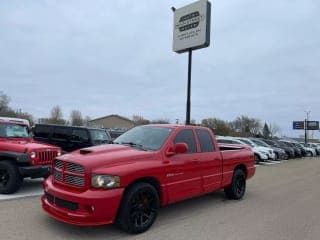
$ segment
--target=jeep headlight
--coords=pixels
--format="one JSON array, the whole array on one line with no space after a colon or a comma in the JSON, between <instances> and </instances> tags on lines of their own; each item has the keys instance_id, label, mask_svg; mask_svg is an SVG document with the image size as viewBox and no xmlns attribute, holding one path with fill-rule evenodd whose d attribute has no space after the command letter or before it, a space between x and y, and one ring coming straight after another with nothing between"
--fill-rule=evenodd
<instances>
[{"instance_id":1,"label":"jeep headlight","mask_svg":"<svg viewBox=\"0 0 320 240\"><path fill-rule=\"evenodd\" d=\"M35 153L34 151L30 153L30 158L34 159L35 157L36 159L36 151Z\"/></svg>"},{"instance_id":2,"label":"jeep headlight","mask_svg":"<svg viewBox=\"0 0 320 240\"><path fill-rule=\"evenodd\" d=\"M58 150L57 152L57 156L61 156L62 154L61 150Z\"/></svg>"},{"instance_id":3,"label":"jeep headlight","mask_svg":"<svg viewBox=\"0 0 320 240\"><path fill-rule=\"evenodd\" d=\"M100 188L107 189L120 187L120 178L119 176L105 175L95 174L91 176L91 186L94 188Z\"/></svg>"}]
</instances>

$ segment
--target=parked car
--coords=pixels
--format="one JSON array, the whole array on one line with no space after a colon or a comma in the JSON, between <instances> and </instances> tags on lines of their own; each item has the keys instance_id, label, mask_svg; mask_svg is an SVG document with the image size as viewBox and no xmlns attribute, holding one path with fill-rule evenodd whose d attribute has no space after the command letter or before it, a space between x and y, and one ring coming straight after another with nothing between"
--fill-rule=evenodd
<instances>
[{"instance_id":1,"label":"parked car","mask_svg":"<svg viewBox=\"0 0 320 240\"><path fill-rule=\"evenodd\" d=\"M311 148L315 150L316 154L316 155L320 155L320 146L314 143L307 143L306 145L303 143L301 143L303 146Z\"/></svg>"},{"instance_id":2,"label":"parked car","mask_svg":"<svg viewBox=\"0 0 320 240\"><path fill-rule=\"evenodd\" d=\"M270 148L274 151L275 155L275 160L288 159L288 155L286 154L285 150L284 150L281 148L267 144L263 139L257 138L249 138L258 145L261 146Z\"/></svg>"},{"instance_id":3,"label":"parked car","mask_svg":"<svg viewBox=\"0 0 320 240\"><path fill-rule=\"evenodd\" d=\"M268 156L268 160L275 160L275 156L274 152L271 148L267 147L260 146L258 145L250 139L248 138L241 138L237 137L235 138L249 145L254 148L260 150L258 151L262 152ZM259 159L256 161L260 161L263 159ZM258 155L255 156L258 157Z\"/></svg>"},{"instance_id":4,"label":"parked car","mask_svg":"<svg viewBox=\"0 0 320 240\"><path fill-rule=\"evenodd\" d=\"M35 142L30 135L29 122L25 120L11 118L9 119L0 117L0 194L10 194L16 192L20 187L24 178L36 178L47 177L51 171L51 165L54 158L61 155L61 149L51 145Z\"/></svg>"},{"instance_id":5,"label":"parked car","mask_svg":"<svg viewBox=\"0 0 320 240\"><path fill-rule=\"evenodd\" d=\"M84 127L70 126L59 125L43 124L36 124L33 129L34 139L38 141L47 143L61 147L64 152L70 152L82 148L103 144L107 144L112 142L111 137L104 129Z\"/></svg>"},{"instance_id":6,"label":"parked car","mask_svg":"<svg viewBox=\"0 0 320 240\"><path fill-rule=\"evenodd\" d=\"M125 130L121 130L109 129L108 131L111 137L111 140L113 140L120 136L125 132L127 131Z\"/></svg>"},{"instance_id":7,"label":"parked car","mask_svg":"<svg viewBox=\"0 0 320 240\"><path fill-rule=\"evenodd\" d=\"M254 156L250 148L246 146L218 146L215 137L210 129L196 126L160 125L154 125L138 126L128 131L116 139L113 144L82 149L57 158L53 165L53 173L43 184L45 194L41 197L43 210L52 217L60 221L75 225L85 226L100 225L116 223L121 229L130 233L140 233L149 229L156 219L160 207L196 196L201 195L223 188L228 199L240 199L244 196L246 189L246 180L252 177L255 173Z\"/></svg>"},{"instance_id":8,"label":"parked car","mask_svg":"<svg viewBox=\"0 0 320 240\"><path fill-rule=\"evenodd\" d=\"M250 144L250 142L248 142L242 141L233 137L227 137L217 136L217 142L221 144L231 144L246 145L250 147L254 153L256 163L260 163L261 161L265 161L269 158L268 154L265 150Z\"/></svg>"},{"instance_id":9,"label":"parked car","mask_svg":"<svg viewBox=\"0 0 320 240\"><path fill-rule=\"evenodd\" d=\"M287 146L293 148L295 156L295 158L299 158L303 157L303 155L301 151L301 148L298 147L294 144L293 143L286 140L281 140L283 139L279 140L279 142L281 142Z\"/></svg>"},{"instance_id":10,"label":"parked car","mask_svg":"<svg viewBox=\"0 0 320 240\"><path fill-rule=\"evenodd\" d=\"M263 141L267 143L269 145L275 147L280 148L284 150L287 156L287 160L289 158L293 158L295 157L295 153L293 148L292 147L288 147L288 146L281 142L276 141L278 140L263 139Z\"/></svg>"}]
</instances>

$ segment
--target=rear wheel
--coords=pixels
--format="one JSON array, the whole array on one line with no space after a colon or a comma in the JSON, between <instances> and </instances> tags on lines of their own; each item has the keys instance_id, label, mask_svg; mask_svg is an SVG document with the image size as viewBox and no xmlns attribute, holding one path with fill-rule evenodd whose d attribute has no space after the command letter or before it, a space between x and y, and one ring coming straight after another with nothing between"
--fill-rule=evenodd
<instances>
[{"instance_id":1,"label":"rear wheel","mask_svg":"<svg viewBox=\"0 0 320 240\"><path fill-rule=\"evenodd\" d=\"M314 154L310 151L307 151L306 153L306 157L312 157L313 155Z\"/></svg>"},{"instance_id":2,"label":"rear wheel","mask_svg":"<svg viewBox=\"0 0 320 240\"><path fill-rule=\"evenodd\" d=\"M10 194L16 192L20 187L22 183L23 178L21 177L15 164L12 163L8 161L0 161L0 193L3 194Z\"/></svg>"},{"instance_id":3,"label":"rear wheel","mask_svg":"<svg viewBox=\"0 0 320 240\"><path fill-rule=\"evenodd\" d=\"M119 227L123 230L130 233L141 233L149 229L152 225L156 219L160 203L158 194L156 190L152 185L145 183L137 183L130 187L124 196L120 207L116 222Z\"/></svg>"},{"instance_id":4,"label":"rear wheel","mask_svg":"<svg viewBox=\"0 0 320 240\"><path fill-rule=\"evenodd\" d=\"M234 199L236 200L240 199L244 196L246 189L246 177L244 171L240 169L236 169L234 172L231 184L230 186L224 189L226 197L230 199Z\"/></svg>"}]
</instances>

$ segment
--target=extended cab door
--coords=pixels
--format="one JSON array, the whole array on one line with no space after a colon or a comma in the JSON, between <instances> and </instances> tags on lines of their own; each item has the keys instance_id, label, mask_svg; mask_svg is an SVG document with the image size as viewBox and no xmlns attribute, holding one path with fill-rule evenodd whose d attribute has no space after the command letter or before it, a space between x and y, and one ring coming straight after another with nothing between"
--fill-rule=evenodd
<instances>
[{"instance_id":1,"label":"extended cab door","mask_svg":"<svg viewBox=\"0 0 320 240\"><path fill-rule=\"evenodd\" d=\"M168 157L169 163L166 167L166 174L168 194L169 198L169 202L173 202L177 201L193 196L198 195L201 191L202 186L201 179L201 167L199 163L199 153L197 153L197 146L195 137L193 129L184 129L179 131L173 140L173 144L176 143L186 143L188 146L188 152L181 154L176 154L170 157Z\"/></svg>"},{"instance_id":2,"label":"extended cab door","mask_svg":"<svg viewBox=\"0 0 320 240\"><path fill-rule=\"evenodd\" d=\"M220 188L222 183L222 176L223 168L222 157L219 149L215 149L215 146L213 140L212 135L208 130L199 128L201 129L196 129L196 133L200 147L199 159L201 168L202 178L202 186L204 192L209 192Z\"/></svg>"}]
</instances>

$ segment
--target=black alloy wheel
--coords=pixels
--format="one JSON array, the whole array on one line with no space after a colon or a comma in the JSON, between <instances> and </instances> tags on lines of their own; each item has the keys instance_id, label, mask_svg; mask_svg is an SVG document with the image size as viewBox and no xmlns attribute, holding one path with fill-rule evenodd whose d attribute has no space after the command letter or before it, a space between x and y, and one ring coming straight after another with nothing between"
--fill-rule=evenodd
<instances>
[{"instance_id":1,"label":"black alloy wheel","mask_svg":"<svg viewBox=\"0 0 320 240\"><path fill-rule=\"evenodd\" d=\"M8 173L7 169L3 168L1 169L0 170L0 188L5 188L7 185L9 181L10 177L9 172Z\"/></svg>"},{"instance_id":2,"label":"black alloy wheel","mask_svg":"<svg viewBox=\"0 0 320 240\"><path fill-rule=\"evenodd\" d=\"M156 219L160 203L159 202L159 196L155 188L151 185L147 183L137 183L132 186L125 194L121 204L117 219L117 225L123 230L130 233L141 233L149 229L152 225Z\"/></svg>"},{"instance_id":3,"label":"black alloy wheel","mask_svg":"<svg viewBox=\"0 0 320 240\"><path fill-rule=\"evenodd\" d=\"M245 176L243 175L237 175L235 182L236 180L236 192L237 198L241 198L244 195L246 184Z\"/></svg>"},{"instance_id":4,"label":"black alloy wheel","mask_svg":"<svg viewBox=\"0 0 320 240\"><path fill-rule=\"evenodd\" d=\"M20 187L22 183L23 179L20 175L18 171L18 169L16 165L10 161L9 161L3 160L5 161L0 161L0 194L10 194L16 192Z\"/></svg>"},{"instance_id":5,"label":"black alloy wheel","mask_svg":"<svg viewBox=\"0 0 320 240\"><path fill-rule=\"evenodd\" d=\"M232 180L231 185L227 187L224 189L226 197L230 199L234 199L236 200L240 199L244 196L246 189L246 176L243 170L239 169L236 169L234 172Z\"/></svg>"}]
</instances>

